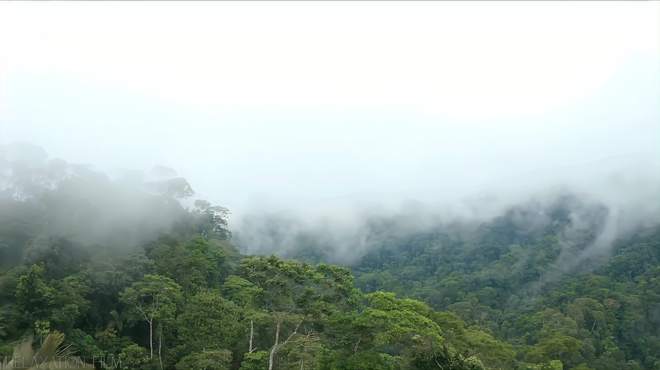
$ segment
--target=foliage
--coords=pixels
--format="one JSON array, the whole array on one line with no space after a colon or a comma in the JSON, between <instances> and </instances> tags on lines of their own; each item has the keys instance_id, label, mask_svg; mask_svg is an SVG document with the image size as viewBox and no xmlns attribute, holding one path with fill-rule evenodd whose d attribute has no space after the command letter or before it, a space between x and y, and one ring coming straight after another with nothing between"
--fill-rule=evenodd
<instances>
[{"instance_id":1,"label":"foliage","mask_svg":"<svg viewBox=\"0 0 660 370\"><path fill-rule=\"evenodd\" d=\"M70 178L46 176L56 163L39 169L22 168L24 176L9 185L24 184L20 199L0 197L0 223L0 355L41 353L44 365L65 354L59 350L67 347L83 367L85 358L104 358L94 365L134 370L177 369L305 370L434 369L457 370L505 369L510 370L648 370L660 367L660 229L649 229L613 242L611 259L585 260L578 270L561 265L591 246L605 210L601 208L576 209L571 198L547 209L514 209L486 223L459 225L440 225L409 233L397 228L397 221L370 220L369 231L376 241L350 268L323 263L317 259L329 258L330 250L315 250L313 242L292 261L274 256L241 256L230 242L226 209L198 200L192 209L182 207L179 199L193 195L190 186L182 178L149 184L143 193L92 172L66 167L73 174ZM135 220L93 193L93 188L119 199L121 207L138 207L150 210ZM588 215L585 228L577 230L572 221L577 211ZM102 238L92 237L96 218L103 226ZM52 189L47 185L56 180L59 186ZM528 223L539 216L546 221ZM171 215L165 223L160 213ZM302 261L313 256L315 264Z\"/></svg>"},{"instance_id":2,"label":"foliage","mask_svg":"<svg viewBox=\"0 0 660 370\"><path fill-rule=\"evenodd\" d=\"M215 350L213 351L207 351L191 354L184 357L176 364L176 370L229 370L231 366L232 355L230 351L226 350Z\"/></svg>"}]
</instances>

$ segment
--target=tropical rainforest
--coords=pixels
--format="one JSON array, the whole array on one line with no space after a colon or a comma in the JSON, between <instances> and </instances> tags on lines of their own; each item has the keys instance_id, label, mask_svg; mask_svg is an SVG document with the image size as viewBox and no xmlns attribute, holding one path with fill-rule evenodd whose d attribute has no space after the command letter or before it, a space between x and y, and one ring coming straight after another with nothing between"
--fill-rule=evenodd
<instances>
[{"instance_id":1,"label":"tropical rainforest","mask_svg":"<svg viewBox=\"0 0 660 370\"><path fill-rule=\"evenodd\" d=\"M530 202L513 206L489 220L435 223L411 231L399 217L374 217L368 221L370 245L349 261L336 265L332 247L315 239L313 233L301 234L285 250L251 256L229 229L229 210L194 197L192 186L165 167L146 173L130 172L112 177L84 166L51 159L35 148L14 155L7 149L0 158L0 368L25 369L50 368L213 370L335 369L340 370L428 369L461 370L501 369L660 370L660 228L650 225L605 241L602 237L610 209L567 192L548 202ZM275 233L287 233L275 218L268 229Z\"/></svg>"}]
</instances>

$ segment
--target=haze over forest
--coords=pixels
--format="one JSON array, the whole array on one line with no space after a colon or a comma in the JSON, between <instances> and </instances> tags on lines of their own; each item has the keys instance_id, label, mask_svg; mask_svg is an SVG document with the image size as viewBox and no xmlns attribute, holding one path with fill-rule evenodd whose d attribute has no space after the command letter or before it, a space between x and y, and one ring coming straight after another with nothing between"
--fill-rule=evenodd
<instances>
[{"instance_id":1,"label":"haze over forest","mask_svg":"<svg viewBox=\"0 0 660 370\"><path fill-rule=\"evenodd\" d=\"M113 5L83 8L61 5L35 6L27 4L10 6L3 13L0 136L3 143L24 142L42 146L51 157L88 165L117 177L128 171L148 171L156 165L171 168L194 185L197 194L232 210L231 228L259 250L271 242L253 234L268 215L282 215L301 228L334 228L331 233L348 234L345 249L352 250L365 213L394 214L421 207L426 215L453 217L491 216L511 205L564 190L586 194L613 207L643 207L639 219L649 220L648 213L657 214L654 203L660 172L660 150L655 133L660 132L660 90L658 16L654 3L627 7L615 4L557 6L552 4L465 7L431 4L366 6L326 4L255 8L206 3L183 8L174 4L150 8L135 3L128 14ZM145 30L140 16L146 12L157 15ZM112 27L106 13L122 19L121 31ZM22 15L36 19L29 26L18 21ZM175 30L169 26L174 18L183 23ZM237 21L242 15L254 20L246 23ZM252 235L239 232L246 227Z\"/></svg>"},{"instance_id":2,"label":"haze over forest","mask_svg":"<svg viewBox=\"0 0 660 370\"><path fill-rule=\"evenodd\" d=\"M452 369L656 369L660 360L660 296L653 290L660 281L660 4L651 2L536 3L338 2L252 4L172 3L0 3L0 288L0 367L18 339L58 337L84 357L93 353L120 355L136 369L199 369L207 359L223 369L279 368L342 369L425 369L440 358ZM182 292L167 319L154 317L148 326L170 344L162 357L137 321L130 319L131 293L146 281ZM213 355L184 328L198 311L209 300L242 325L217 342ZM70 278L83 280L70 322L55 307L64 303L53 297L49 307L20 315L41 300L21 301L22 281L42 281L56 291L75 291ZM377 338L364 339L362 316L371 309L409 313L401 338L385 327L372 328ZM103 279L91 275L101 260L105 269L127 277L105 296ZM290 279L292 270L298 275L280 303L267 277ZM297 299L307 293L342 304L321 310ZM418 334L447 352L429 351L410 339ZM280 328L303 348L280 342ZM113 345L98 333L113 329Z\"/></svg>"}]
</instances>

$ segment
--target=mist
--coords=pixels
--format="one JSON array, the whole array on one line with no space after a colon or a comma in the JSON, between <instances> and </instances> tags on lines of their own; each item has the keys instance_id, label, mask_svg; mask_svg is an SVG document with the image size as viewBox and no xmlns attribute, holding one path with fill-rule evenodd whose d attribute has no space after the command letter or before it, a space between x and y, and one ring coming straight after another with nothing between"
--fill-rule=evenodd
<instances>
[{"instance_id":1,"label":"mist","mask_svg":"<svg viewBox=\"0 0 660 370\"><path fill-rule=\"evenodd\" d=\"M83 185L70 184L66 193L89 202L96 213L80 216L85 222L63 216L73 225L53 225L59 234L76 233L85 243L104 244L120 225L139 224L141 232L124 234L127 244L138 244L171 227L193 199L207 199L230 209L233 241L244 253L289 254L311 244L323 247L326 260L352 264L390 235L408 235L440 228L463 234L513 211L521 230L538 230L553 221L544 212L570 194L570 221L561 232L565 252L557 260L566 272L590 259L609 255L616 240L659 224L660 156L660 66L658 4L605 4L597 9L575 4L547 4L475 8L423 3L403 9L384 4L376 9L350 5L291 5L272 9L274 16L261 9L221 4L198 4L182 9L166 4L155 9L136 4L97 6L1 4L0 23L0 142L3 146L3 194L24 201L76 173L90 180ZM153 212L149 197L169 191L169 180L195 191L192 197L173 197L167 211ZM29 154L29 166L19 166L14 142L42 147ZM18 183L23 176L44 178L35 190ZM16 20L27 14L36 20L28 26ZM109 194L106 183L120 186L121 192ZM231 19L247 15L253 21L243 24ZM153 21L147 30L141 21L146 13ZM122 19L121 31L106 19ZM586 241L580 238L586 230L597 232ZM340 32L334 32L336 23L345 25ZM454 21L462 16L474 22Z\"/></svg>"}]
</instances>

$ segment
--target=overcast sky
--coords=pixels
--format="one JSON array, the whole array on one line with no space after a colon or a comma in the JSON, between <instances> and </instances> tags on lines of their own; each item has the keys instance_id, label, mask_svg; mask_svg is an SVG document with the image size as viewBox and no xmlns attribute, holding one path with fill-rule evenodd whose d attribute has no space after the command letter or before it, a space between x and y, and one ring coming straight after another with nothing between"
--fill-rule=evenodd
<instances>
[{"instance_id":1,"label":"overcast sky","mask_svg":"<svg viewBox=\"0 0 660 370\"><path fill-rule=\"evenodd\" d=\"M562 176L588 176L595 166L634 167L653 176L660 173L660 2L466 2L383 2L237 3L215 2L64 3L0 2L0 143L27 141L44 147L52 156L108 169L170 166L187 178L201 195L240 212L251 204L302 204L339 199L397 200L402 199L446 199L513 183L561 180Z\"/></svg>"}]
</instances>

